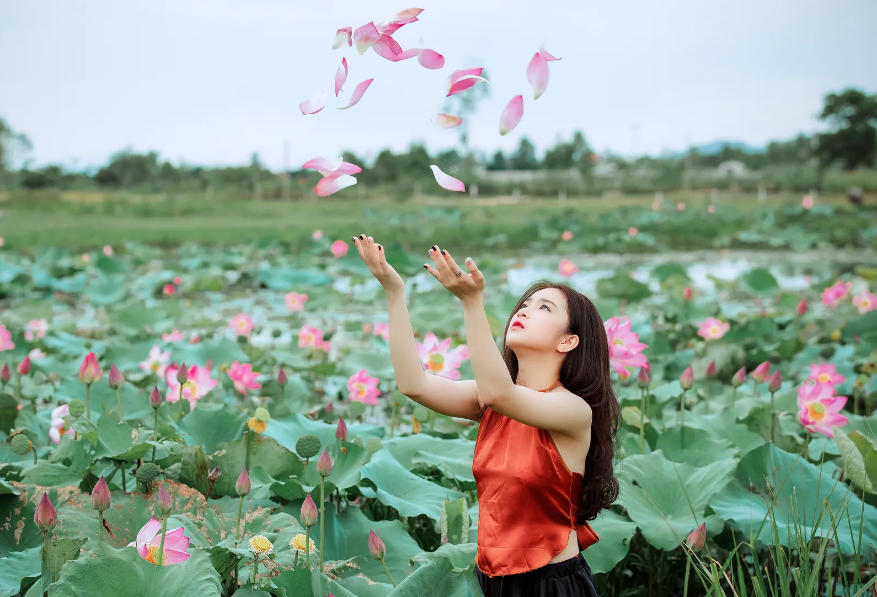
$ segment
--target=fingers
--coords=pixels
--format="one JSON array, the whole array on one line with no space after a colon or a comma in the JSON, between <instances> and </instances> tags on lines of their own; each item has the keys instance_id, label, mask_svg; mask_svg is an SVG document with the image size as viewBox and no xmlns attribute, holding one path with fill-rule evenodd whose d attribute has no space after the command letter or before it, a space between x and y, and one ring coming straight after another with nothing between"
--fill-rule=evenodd
<instances>
[{"instance_id":1,"label":"fingers","mask_svg":"<svg viewBox=\"0 0 877 597\"><path fill-rule=\"evenodd\" d=\"M435 269L441 274L453 274L451 273L457 269L451 270L447 261L446 256L442 253L442 249L437 245L433 245L430 249L429 253L435 265Z\"/></svg>"}]
</instances>

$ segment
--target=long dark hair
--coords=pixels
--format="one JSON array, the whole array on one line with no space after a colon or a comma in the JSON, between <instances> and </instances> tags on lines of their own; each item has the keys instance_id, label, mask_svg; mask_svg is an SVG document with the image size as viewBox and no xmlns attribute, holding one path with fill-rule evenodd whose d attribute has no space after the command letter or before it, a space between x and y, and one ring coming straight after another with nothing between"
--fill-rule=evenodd
<instances>
[{"instance_id":1,"label":"long dark hair","mask_svg":"<svg viewBox=\"0 0 877 597\"><path fill-rule=\"evenodd\" d=\"M619 484L614 474L613 465L618 431L621 423L620 408L611 383L608 340L602 318L594 304L583 294L565 284L541 281L531 285L517 302L506 323L506 329L525 301L537 291L547 288L556 288L566 296L569 318L565 333L578 335L579 344L567 354L561 367L560 380L564 388L581 397L590 405L592 412L591 444L587 456L577 515L578 524L595 519L601 510L608 508L618 498ZM507 345L503 335L502 356L515 384L519 370L517 356Z\"/></svg>"}]
</instances>

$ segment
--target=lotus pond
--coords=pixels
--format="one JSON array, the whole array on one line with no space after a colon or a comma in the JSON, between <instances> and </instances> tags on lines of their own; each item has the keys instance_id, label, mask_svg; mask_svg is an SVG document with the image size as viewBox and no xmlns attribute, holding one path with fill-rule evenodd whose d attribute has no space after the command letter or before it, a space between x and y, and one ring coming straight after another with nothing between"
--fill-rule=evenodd
<instances>
[{"instance_id":1,"label":"lotus pond","mask_svg":"<svg viewBox=\"0 0 877 597\"><path fill-rule=\"evenodd\" d=\"M133 243L80 254L52 248L0 253L0 365L5 365L0 406L0 595L105 596L303 595L349 597L482 595L473 573L479 510L471 468L477 424L427 411L396 390L389 353L385 296L348 240L315 234L310 247L291 256L280 244L211 248L190 244L167 250ZM864 249L846 253L816 238L809 253L725 252L600 255L545 250L515 260L474 254L487 278L485 305L497 341L520 292L541 277L565 281L591 297L604 317L613 345L647 345L612 362L623 418L618 451L619 500L592 523L601 540L585 552L604 595L850 595L871 593L877 568L877 299L877 253ZM427 256L390 247L388 258L407 281L406 293L423 366L432 374L475 378L466 355L462 308L421 266Z\"/></svg>"}]
</instances>

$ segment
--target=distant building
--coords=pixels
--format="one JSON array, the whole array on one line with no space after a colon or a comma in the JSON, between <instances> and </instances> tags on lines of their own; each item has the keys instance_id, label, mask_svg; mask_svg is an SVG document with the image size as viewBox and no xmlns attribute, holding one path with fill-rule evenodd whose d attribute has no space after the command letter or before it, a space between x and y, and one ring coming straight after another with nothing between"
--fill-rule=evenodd
<instances>
[{"instance_id":1,"label":"distant building","mask_svg":"<svg viewBox=\"0 0 877 597\"><path fill-rule=\"evenodd\" d=\"M713 176L717 178L744 178L749 176L752 174L743 162L738 160L728 160L719 164L713 172Z\"/></svg>"},{"instance_id":2,"label":"distant building","mask_svg":"<svg viewBox=\"0 0 877 597\"><path fill-rule=\"evenodd\" d=\"M548 170L544 169L524 170L487 170L482 166L478 166L473 173L481 180L502 184L527 184L551 182L556 183L567 183L573 188L585 185L585 179L581 172L575 168L564 170Z\"/></svg>"}]
</instances>

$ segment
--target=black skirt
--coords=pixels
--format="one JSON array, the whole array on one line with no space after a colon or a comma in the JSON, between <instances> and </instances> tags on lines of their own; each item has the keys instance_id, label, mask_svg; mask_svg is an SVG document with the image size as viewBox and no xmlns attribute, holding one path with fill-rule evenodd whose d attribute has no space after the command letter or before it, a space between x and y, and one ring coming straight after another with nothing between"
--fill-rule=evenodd
<instances>
[{"instance_id":1,"label":"black skirt","mask_svg":"<svg viewBox=\"0 0 877 597\"><path fill-rule=\"evenodd\" d=\"M577 557L547 565L537 569L518 574L490 577L485 574L476 566L474 571L485 597L599 597L594 578L590 568L581 552Z\"/></svg>"}]
</instances>

